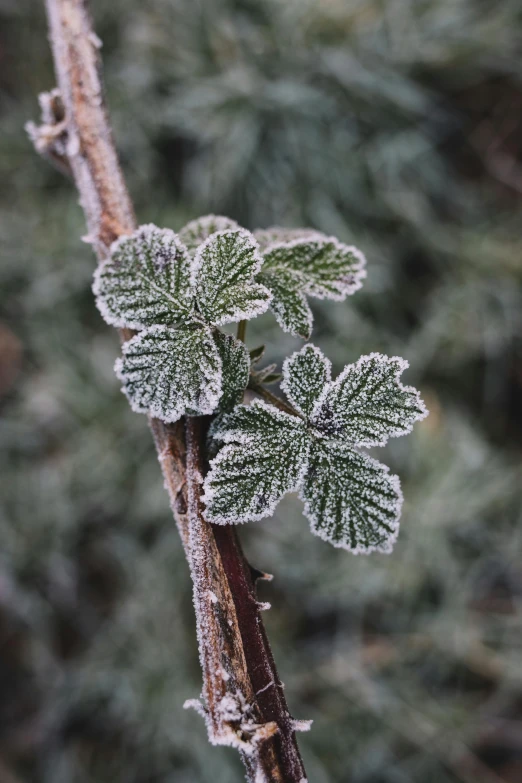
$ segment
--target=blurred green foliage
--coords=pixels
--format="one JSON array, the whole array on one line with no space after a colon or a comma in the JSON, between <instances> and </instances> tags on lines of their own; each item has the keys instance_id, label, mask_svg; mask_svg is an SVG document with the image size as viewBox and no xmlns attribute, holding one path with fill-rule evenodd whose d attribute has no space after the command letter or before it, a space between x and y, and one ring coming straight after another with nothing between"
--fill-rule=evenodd
<instances>
[{"instance_id":1,"label":"blurred green foliage","mask_svg":"<svg viewBox=\"0 0 522 783\"><path fill-rule=\"evenodd\" d=\"M402 478L406 501L399 541L392 556L353 557L309 536L297 502L286 500L275 518L240 531L251 560L276 576L261 592L274 608L265 617L293 713L315 723L301 743L311 783L496 783L522 779L522 475L522 278L520 216L522 188L522 7L519 0L151 0L93 0L115 133L139 219L176 228L200 212L221 211L251 228L275 223L312 226L360 246L370 260L366 288L344 304L317 304L314 339L333 360L335 370L371 350L403 355L412 363L406 381L420 386L432 412L411 436L379 452ZM33 153L22 126L37 115L37 93L54 85L43 10L35 0L0 0L1 197L0 340L0 778L11 783L229 783L243 779L234 751L208 747L201 718L182 709L184 698L197 696L200 684L189 579L144 418L131 413L112 372L118 337L102 323L91 297L92 253L79 239L86 230L73 187ZM266 315L255 321L248 342L267 341L274 362L298 346Z\"/></svg>"}]
</instances>

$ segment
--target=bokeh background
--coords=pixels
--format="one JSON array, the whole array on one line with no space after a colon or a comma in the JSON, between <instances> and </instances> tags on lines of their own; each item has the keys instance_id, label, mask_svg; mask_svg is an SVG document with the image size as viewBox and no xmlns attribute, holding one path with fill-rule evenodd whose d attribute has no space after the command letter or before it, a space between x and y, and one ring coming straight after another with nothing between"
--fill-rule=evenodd
<instances>
[{"instance_id":1,"label":"bokeh background","mask_svg":"<svg viewBox=\"0 0 522 783\"><path fill-rule=\"evenodd\" d=\"M264 615L293 714L315 722L301 743L311 783L515 783L522 780L522 277L520 215L522 188L522 5L517 0L113 0L92 0L117 143L139 220L176 228L199 213L227 213L249 228L276 224L313 226L359 246L367 255L369 276L363 291L341 304L313 302L316 318L315 340L333 360L336 369L372 350L405 356L412 364L406 379L421 388L432 414L409 435L379 452L402 478L406 500L399 541L392 556L354 557L311 536L296 499L285 499L274 519L240 530L250 560L276 577L261 590L273 609ZM54 85L43 10L37 0L0 0L1 185L0 352L0 783L235 783L244 777L234 750L209 747L201 719L181 706L201 690L190 582L144 417L132 414L111 371L119 343L95 309L90 288L94 262L73 187L33 153L22 126L38 116L37 93ZM251 347L264 340L275 362L298 346L265 314L248 333Z\"/></svg>"}]
</instances>

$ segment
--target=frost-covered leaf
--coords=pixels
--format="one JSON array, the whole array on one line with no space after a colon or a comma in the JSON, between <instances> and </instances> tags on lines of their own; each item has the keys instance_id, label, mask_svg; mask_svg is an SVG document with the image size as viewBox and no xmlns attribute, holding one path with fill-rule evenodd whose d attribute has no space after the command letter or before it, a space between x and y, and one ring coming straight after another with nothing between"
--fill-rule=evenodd
<instances>
[{"instance_id":1,"label":"frost-covered leaf","mask_svg":"<svg viewBox=\"0 0 522 783\"><path fill-rule=\"evenodd\" d=\"M214 336L222 364L222 396L219 403L219 410L224 412L232 410L236 404L242 402L244 391L248 384L250 369L250 357L244 344L231 335L226 335L217 331Z\"/></svg>"},{"instance_id":2,"label":"frost-covered leaf","mask_svg":"<svg viewBox=\"0 0 522 783\"><path fill-rule=\"evenodd\" d=\"M330 362L315 345L308 345L284 361L282 388L300 416L280 411L272 405L257 401L252 406L238 405L230 414L218 416L211 427L212 449L224 444L213 460L204 486L208 520L222 524L252 521L270 515L285 492L299 490L314 533L333 544L355 552L390 551L397 536L402 497L398 478L390 474L387 467L357 449L361 446L383 445L390 436L403 434L410 430L413 422L425 416L427 412L417 390L400 384L400 374L408 364L402 359L372 354L345 368L337 380L332 382Z\"/></svg>"},{"instance_id":3,"label":"frost-covered leaf","mask_svg":"<svg viewBox=\"0 0 522 783\"><path fill-rule=\"evenodd\" d=\"M304 513L310 520L312 532L337 547L345 548L355 553L368 553L372 551L390 552L398 534L402 495L398 477L390 474L387 467L367 455L359 453L345 445L316 440L311 450L309 464L300 493L305 505Z\"/></svg>"},{"instance_id":4,"label":"frost-covered leaf","mask_svg":"<svg viewBox=\"0 0 522 783\"><path fill-rule=\"evenodd\" d=\"M304 280L304 292L313 297L340 300L359 289L366 274L364 256L356 248L343 244L333 237L329 237L313 232L311 235L297 238L290 241L283 241L270 244L264 253L264 272L274 269L292 270L300 273Z\"/></svg>"},{"instance_id":5,"label":"frost-covered leaf","mask_svg":"<svg viewBox=\"0 0 522 783\"><path fill-rule=\"evenodd\" d=\"M158 325L145 330L123 345L122 358L117 360L115 370L123 385L123 389L134 411L147 413L166 422L174 422L186 414L190 415L211 414L216 408L222 393L222 362L210 331L203 325L193 325L176 328Z\"/></svg>"},{"instance_id":6,"label":"frost-covered leaf","mask_svg":"<svg viewBox=\"0 0 522 783\"><path fill-rule=\"evenodd\" d=\"M192 310L193 296L190 280L190 258L186 248L172 231L158 228L152 225L143 225L132 235L122 237L113 244L110 258L96 270L93 288L98 308L107 322L115 326L137 329L156 324L172 324L188 318Z\"/></svg>"},{"instance_id":7,"label":"frost-covered leaf","mask_svg":"<svg viewBox=\"0 0 522 783\"><path fill-rule=\"evenodd\" d=\"M268 308L271 296L269 291L262 285L252 281L263 263L256 241L249 232L242 230L215 232L199 247L194 260L193 275L199 310L208 322L217 325L251 318L263 312Z\"/></svg>"},{"instance_id":8,"label":"frost-covered leaf","mask_svg":"<svg viewBox=\"0 0 522 783\"><path fill-rule=\"evenodd\" d=\"M219 231L230 230L236 230L240 228L237 222L227 217L223 216L210 214L205 216L200 217L190 222L181 229L179 236L184 245L187 247L190 253L194 253L201 244L212 234Z\"/></svg>"},{"instance_id":9,"label":"frost-covered leaf","mask_svg":"<svg viewBox=\"0 0 522 783\"><path fill-rule=\"evenodd\" d=\"M408 366L408 362L399 357L389 357L374 353L360 358L355 364L348 365L335 381L326 388L312 416L312 422L323 437L331 437L360 446L368 447L385 445L389 437L399 436L410 432L414 423L427 415L427 411L418 391L412 387L401 385L400 375Z\"/></svg>"},{"instance_id":10,"label":"frost-covered leaf","mask_svg":"<svg viewBox=\"0 0 522 783\"><path fill-rule=\"evenodd\" d=\"M211 462L211 468L205 480L203 500L206 504L206 517L209 521L220 524L255 521L272 514L283 494L297 489L307 465L307 459L311 441L303 421L280 411L264 402L256 401L250 406L237 406L232 413L221 418L219 426L214 429L214 436L226 444Z\"/></svg>"},{"instance_id":11,"label":"frost-covered leaf","mask_svg":"<svg viewBox=\"0 0 522 783\"><path fill-rule=\"evenodd\" d=\"M331 363L324 355L321 350L312 344L308 344L285 360L283 367L283 380L281 387L291 404L308 419L331 376Z\"/></svg>"},{"instance_id":12,"label":"frost-covered leaf","mask_svg":"<svg viewBox=\"0 0 522 783\"><path fill-rule=\"evenodd\" d=\"M286 228L274 226L266 229L258 229L253 233L259 245L261 252L265 252L269 246L275 243L288 242L298 239L314 237L324 237L325 235L313 229L305 228Z\"/></svg>"},{"instance_id":13,"label":"frost-covered leaf","mask_svg":"<svg viewBox=\"0 0 522 783\"><path fill-rule=\"evenodd\" d=\"M300 273L287 269L280 268L263 270L258 276L258 281L266 286L272 295L270 306L281 328L295 336L307 339L311 336L313 321L313 316L304 293L303 292L306 288L306 280Z\"/></svg>"}]
</instances>

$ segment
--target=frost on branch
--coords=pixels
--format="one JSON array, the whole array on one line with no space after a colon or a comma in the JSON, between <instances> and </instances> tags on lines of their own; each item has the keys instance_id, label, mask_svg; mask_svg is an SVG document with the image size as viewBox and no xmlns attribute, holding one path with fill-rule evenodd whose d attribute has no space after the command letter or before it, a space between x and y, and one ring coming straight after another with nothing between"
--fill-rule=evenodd
<instances>
[{"instance_id":1,"label":"frost on branch","mask_svg":"<svg viewBox=\"0 0 522 783\"><path fill-rule=\"evenodd\" d=\"M249 232L243 230L227 231L213 233L198 249L195 256L192 272L199 310L208 322L217 325L253 318L267 309L271 298L270 291L263 285L251 281L259 271L263 260L259 253L257 243Z\"/></svg>"},{"instance_id":2,"label":"frost on branch","mask_svg":"<svg viewBox=\"0 0 522 783\"><path fill-rule=\"evenodd\" d=\"M211 414L219 408L220 412L232 409L241 398L248 381L249 358L245 348L233 338L227 338L215 329L217 325L245 318L251 318L267 309L271 296L269 291L254 279L262 263L257 244L252 235L227 218L211 215L192 222L183 229L183 236L196 255L191 254L179 237L170 230L147 225L113 243L110 257L96 272L94 286L98 308L107 322L114 325L143 331L123 347L123 358L117 362L117 373L134 410L148 413L166 422L173 422L185 415Z\"/></svg>"},{"instance_id":3,"label":"frost on branch","mask_svg":"<svg viewBox=\"0 0 522 783\"><path fill-rule=\"evenodd\" d=\"M123 389L134 411L148 413L167 422L177 421L182 415L201 415L213 413L222 394L222 362L209 329L202 325L195 324L175 329L160 325L152 327L140 333L124 344L122 349L123 357L116 362L116 374L123 384Z\"/></svg>"},{"instance_id":4,"label":"frost on branch","mask_svg":"<svg viewBox=\"0 0 522 783\"><path fill-rule=\"evenodd\" d=\"M264 261L261 280L273 294L271 307L281 327L296 336L309 337L311 332L312 314L305 309L306 295L322 299L326 298L340 301L360 288L366 275L364 256L355 248L341 243L337 239L312 230L300 229L293 230L274 228L254 232L263 253Z\"/></svg>"},{"instance_id":5,"label":"frost on branch","mask_svg":"<svg viewBox=\"0 0 522 783\"><path fill-rule=\"evenodd\" d=\"M227 217L210 214L193 220L183 227L179 233L180 240L187 248L192 255L205 240L215 232L227 230L238 230L240 227L237 222Z\"/></svg>"},{"instance_id":6,"label":"frost on branch","mask_svg":"<svg viewBox=\"0 0 522 783\"><path fill-rule=\"evenodd\" d=\"M120 238L112 245L110 258L99 266L95 274L93 289L96 296L97 305L105 320L112 325L137 329L158 324L172 324L190 318L193 298L190 281L190 259L186 248L171 230L157 228L151 224L140 227L133 235Z\"/></svg>"},{"instance_id":7,"label":"frost on branch","mask_svg":"<svg viewBox=\"0 0 522 783\"><path fill-rule=\"evenodd\" d=\"M355 365L348 365L335 382L330 380L331 364L317 347L308 345L285 361L282 387L296 410L295 417L263 402L237 407L232 414L220 418L213 428L214 440L225 444L214 459L204 484L207 519L212 522L233 523L253 521L272 513L283 494L298 489L314 533L334 545L356 553L376 551L390 552L397 535L402 498L398 477L391 475L387 467L359 451L360 446L383 445L389 437L410 432L414 422L428 414L417 390L400 384L399 375L408 366L404 360L375 354L361 358Z\"/></svg>"},{"instance_id":8,"label":"frost on branch","mask_svg":"<svg viewBox=\"0 0 522 783\"><path fill-rule=\"evenodd\" d=\"M226 444L211 462L211 469L204 486L205 492L202 499L207 507L206 518L213 523L222 524L255 521L272 514L279 500L288 492L296 490L301 482L303 472L306 468L310 441L302 421L284 413L261 401L256 401L250 406L237 406L233 413L223 417L214 431L214 436Z\"/></svg>"}]
</instances>

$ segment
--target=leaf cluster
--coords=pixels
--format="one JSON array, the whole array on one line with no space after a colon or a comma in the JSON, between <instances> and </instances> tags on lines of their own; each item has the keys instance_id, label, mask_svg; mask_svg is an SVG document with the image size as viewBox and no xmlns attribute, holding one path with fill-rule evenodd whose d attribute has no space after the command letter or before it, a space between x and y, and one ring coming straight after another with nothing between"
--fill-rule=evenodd
<instances>
[{"instance_id":1,"label":"leaf cluster","mask_svg":"<svg viewBox=\"0 0 522 783\"><path fill-rule=\"evenodd\" d=\"M224 445L213 460L204 484L208 520L221 524L255 521L272 514L279 500L288 492L299 491L313 533L336 546L358 553L390 552L397 535L402 496L398 477L390 474L388 468L361 451L362 447L383 446L389 438L409 433L414 422L425 417L427 412L418 392L400 383L400 375L408 365L402 358L372 354L345 368L332 382L330 362L317 347L309 344L284 362L282 387L295 412L295 416L262 401L237 406L233 412L217 419L212 429L212 437Z\"/></svg>"},{"instance_id":2,"label":"leaf cluster","mask_svg":"<svg viewBox=\"0 0 522 783\"><path fill-rule=\"evenodd\" d=\"M365 274L364 258L360 252L318 232L305 230L268 229L252 234L224 216L207 215L186 225L179 233L149 225L142 226L132 235L121 238L112 246L109 259L97 270L93 287L99 309L108 324L138 330L138 334L125 343L115 369L134 411L147 413L171 423L186 415L202 415L229 410L240 400L249 380L250 360L243 343L230 336L226 336L217 328L225 324L254 318L270 306L283 329L295 335L310 337L313 317L306 296L340 300L358 289ZM278 375L265 370L256 373L256 381L266 383L278 381Z\"/></svg>"}]
</instances>

